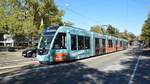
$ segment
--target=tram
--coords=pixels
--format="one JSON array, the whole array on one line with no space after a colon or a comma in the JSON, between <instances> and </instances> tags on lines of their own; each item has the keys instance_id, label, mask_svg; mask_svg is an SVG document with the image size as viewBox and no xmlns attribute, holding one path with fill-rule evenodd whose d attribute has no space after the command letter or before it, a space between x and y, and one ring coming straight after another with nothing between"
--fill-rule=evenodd
<instances>
[{"instance_id":1,"label":"tram","mask_svg":"<svg viewBox=\"0 0 150 84\"><path fill-rule=\"evenodd\" d=\"M64 26L60 27L50 27L46 28L44 32L42 34L38 44L37 53L37 60L41 63L48 64L46 63L58 62L62 62L79 59L85 58L93 56L105 54L114 52L126 49L128 45L128 41L123 39L117 38L112 36L104 35L78 28L74 27L69 27Z\"/></svg>"}]
</instances>

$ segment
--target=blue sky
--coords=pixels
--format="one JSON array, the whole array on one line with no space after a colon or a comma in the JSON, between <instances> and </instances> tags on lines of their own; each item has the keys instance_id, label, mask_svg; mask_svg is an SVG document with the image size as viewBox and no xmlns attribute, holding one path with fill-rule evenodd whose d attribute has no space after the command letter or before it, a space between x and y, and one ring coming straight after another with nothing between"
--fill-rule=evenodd
<instances>
[{"instance_id":1,"label":"blue sky","mask_svg":"<svg viewBox=\"0 0 150 84\"><path fill-rule=\"evenodd\" d=\"M56 4L60 7L60 9L64 10L65 12L64 20L70 21L74 23L75 24L74 26L82 28L89 30L92 25L105 25L110 24L119 29L121 32L125 30L125 29L135 34L135 35L139 35L141 33L141 29L143 24L147 17L148 13L150 10L150 1L148 0L55 0Z\"/></svg>"}]
</instances>

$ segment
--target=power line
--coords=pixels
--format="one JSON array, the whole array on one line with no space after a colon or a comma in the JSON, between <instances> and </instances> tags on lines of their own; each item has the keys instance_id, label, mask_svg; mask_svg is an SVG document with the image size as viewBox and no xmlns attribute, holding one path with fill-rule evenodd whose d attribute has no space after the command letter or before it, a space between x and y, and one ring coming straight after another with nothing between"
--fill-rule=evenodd
<instances>
[{"instance_id":1,"label":"power line","mask_svg":"<svg viewBox=\"0 0 150 84\"><path fill-rule=\"evenodd\" d=\"M76 11L69 8L65 9L79 16L91 21L95 23L100 23L97 21L93 20L93 18L88 17Z\"/></svg>"},{"instance_id":2,"label":"power line","mask_svg":"<svg viewBox=\"0 0 150 84\"><path fill-rule=\"evenodd\" d=\"M99 21L97 21L90 17L88 17L74 10L67 7L62 7L61 5L61 8L63 8L68 11L69 11L74 14L79 16L93 23L99 23ZM85 23L87 22L82 22ZM87 24L89 25L88 22Z\"/></svg>"}]
</instances>

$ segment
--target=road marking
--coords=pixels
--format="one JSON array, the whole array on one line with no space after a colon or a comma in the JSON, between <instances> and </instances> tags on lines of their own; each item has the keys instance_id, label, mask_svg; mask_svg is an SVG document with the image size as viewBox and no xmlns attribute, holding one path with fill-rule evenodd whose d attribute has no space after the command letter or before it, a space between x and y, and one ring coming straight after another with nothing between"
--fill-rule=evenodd
<instances>
[{"instance_id":1,"label":"road marking","mask_svg":"<svg viewBox=\"0 0 150 84\"><path fill-rule=\"evenodd\" d=\"M139 63L140 59L141 56L139 54L137 62L134 68L133 72L131 76L128 84L133 84L133 80L135 76Z\"/></svg>"}]
</instances>

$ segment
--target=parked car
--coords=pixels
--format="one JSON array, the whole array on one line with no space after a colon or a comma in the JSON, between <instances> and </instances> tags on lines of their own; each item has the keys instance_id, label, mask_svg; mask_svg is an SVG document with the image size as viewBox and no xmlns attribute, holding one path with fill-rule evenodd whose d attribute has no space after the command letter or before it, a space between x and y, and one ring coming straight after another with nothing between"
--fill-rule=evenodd
<instances>
[{"instance_id":1,"label":"parked car","mask_svg":"<svg viewBox=\"0 0 150 84\"><path fill-rule=\"evenodd\" d=\"M8 51L11 52L15 52L16 51L15 47L8 47Z\"/></svg>"},{"instance_id":2,"label":"parked car","mask_svg":"<svg viewBox=\"0 0 150 84\"><path fill-rule=\"evenodd\" d=\"M27 48L29 49L25 49L22 53L22 56L27 57L36 57L36 54L37 48Z\"/></svg>"}]
</instances>

